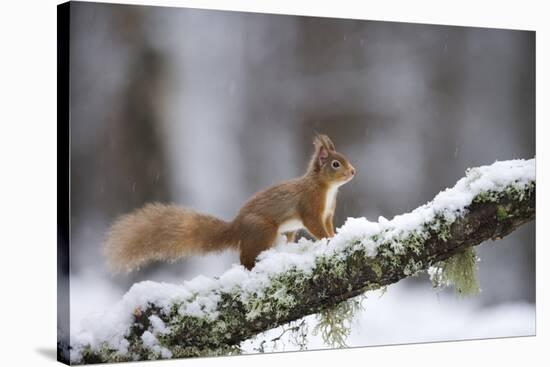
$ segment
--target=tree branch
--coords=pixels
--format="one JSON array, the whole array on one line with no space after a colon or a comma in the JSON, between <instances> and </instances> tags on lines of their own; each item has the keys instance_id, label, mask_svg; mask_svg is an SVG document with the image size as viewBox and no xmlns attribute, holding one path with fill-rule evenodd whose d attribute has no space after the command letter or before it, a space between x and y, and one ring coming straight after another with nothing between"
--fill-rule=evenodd
<instances>
[{"instance_id":1,"label":"tree branch","mask_svg":"<svg viewBox=\"0 0 550 367\"><path fill-rule=\"evenodd\" d=\"M212 279L202 277L185 285L160 291L162 285L150 282L135 284L116 310L119 323L128 327L124 330L114 329L108 336L98 337L92 332L76 337L71 358L75 362L86 363L167 358L227 354L236 350L241 342L267 330L321 311L367 291L383 287L415 274L472 246L477 246L485 240L502 238L523 224L535 218L535 196L534 159L527 161L508 161L467 171L467 176L459 181L456 186L441 193L431 202L409 213L387 221L382 218L376 223L355 219L347 221L332 241L304 242L274 249L262 254L257 266L251 273L237 265L220 278Z\"/></svg>"}]
</instances>

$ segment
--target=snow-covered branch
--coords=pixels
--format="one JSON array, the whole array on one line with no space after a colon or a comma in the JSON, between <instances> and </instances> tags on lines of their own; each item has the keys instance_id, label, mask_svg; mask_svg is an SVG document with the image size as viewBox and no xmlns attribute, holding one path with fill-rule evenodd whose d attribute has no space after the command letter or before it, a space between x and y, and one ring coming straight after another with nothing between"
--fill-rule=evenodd
<instances>
[{"instance_id":1,"label":"snow-covered branch","mask_svg":"<svg viewBox=\"0 0 550 367\"><path fill-rule=\"evenodd\" d=\"M236 264L219 278L198 277L181 285L147 282L136 283L115 307L104 314L87 320L79 334L71 336L71 361L78 363L108 362L226 354L238 351L239 343L261 332L327 309L349 298L399 281L484 241L503 237L522 224L535 218L535 159L497 162L492 165L467 170L466 175L452 188L441 192L430 202L409 213L397 216L391 220L380 217L376 223L363 218L349 218L332 239L313 242L304 239L295 244L279 245L261 254L255 268L251 272Z\"/></svg>"}]
</instances>

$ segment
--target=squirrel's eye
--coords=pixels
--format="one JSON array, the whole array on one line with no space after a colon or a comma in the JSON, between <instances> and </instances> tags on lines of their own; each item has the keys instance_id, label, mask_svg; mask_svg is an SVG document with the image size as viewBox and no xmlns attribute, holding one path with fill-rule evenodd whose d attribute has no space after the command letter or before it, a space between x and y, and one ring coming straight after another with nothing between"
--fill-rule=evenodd
<instances>
[{"instance_id":1,"label":"squirrel's eye","mask_svg":"<svg viewBox=\"0 0 550 367\"><path fill-rule=\"evenodd\" d=\"M340 167L341 165L339 161L337 160L333 160L331 164L334 169L336 169Z\"/></svg>"}]
</instances>

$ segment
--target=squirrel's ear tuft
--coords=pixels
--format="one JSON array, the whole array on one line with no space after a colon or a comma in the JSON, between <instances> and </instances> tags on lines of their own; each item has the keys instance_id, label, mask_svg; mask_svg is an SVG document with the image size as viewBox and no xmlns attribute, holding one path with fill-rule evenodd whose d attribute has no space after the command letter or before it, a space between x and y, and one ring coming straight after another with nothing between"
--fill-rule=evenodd
<instances>
[{"instance_id":1,"label":"squirrel's ear tuft","mask_svg":"<svg viewBox=\"0 0 550 367\"><path fill-rule=\"evenodd\" d=\"M320 146L317 155L318 162L319 160L319 165L322 166L327 162L329 154L327 149L323 146Z\"/></svg>"},{"instance_id":2,"label":"squirrel's ear tuft","mask_svg":"<svg viewBox=\"0 0 550 367\"><path fill-rule=\"evenodd\" d=\"M310 162L308 170L315 172L319 172L323 165L325 165L329 158L329 153L335 150L334 145L330 139L325 135L315 135L313 142L315 149L314 153Z\"/></svg>"},{"instance_id":3,"label":"squirrel's ear tuft","mask_svg":"<svg viewBox=\"0 0 550 367\"><path fill-rule=\"evenodd\" d=\"M314 137L314 144L317 148L323 146L326 150L331 151L335 151L335 147L333 143L330 138L326 135L322 134L320 134Z\"/></svg>"},{"instance_id":4,"label":"squirrel's ear tuft","mask_svg":"<svg viewBox=\"0 0 550 367\"><path fill-rule=\"evenodd\" d=\"M313 158L315 169L319 169L327 162L329 154L329 150L330 150L327 146L326 141L323 135L317 135L314 139L315 152Z\"/></svg>"}]
</instances>

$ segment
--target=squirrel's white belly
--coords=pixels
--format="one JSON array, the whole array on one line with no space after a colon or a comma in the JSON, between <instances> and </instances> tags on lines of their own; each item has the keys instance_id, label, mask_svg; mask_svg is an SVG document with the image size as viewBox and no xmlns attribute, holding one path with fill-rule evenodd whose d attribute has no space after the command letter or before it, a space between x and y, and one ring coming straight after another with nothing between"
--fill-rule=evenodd
<instances>
[{"instance_id":1,"label":"squirrel's white belly","mask_svg":"<svg viewBox=\"0 0 550 367\"><path fill-rule=\"evenodd\" d=\"M298 219L291 219L284 222L280 225L278 229L278 233L283 233L296 231L300 229L304 228L302 221Z\"/></svg>"},{"instance_id":2,"label":"squirrel's white belly","mask_svg":"<svg viewBox=\"0 0 550 367\"><path fill-rule=\"evenodd\" d=\"M332 184L334 185L330 186L326 193L325 200L325 204L323 214L323 219L327 219L328 215L332 213L334 204L338 190L338 188L342 185L340 184Z\"/></svg>"}]
</instances>

